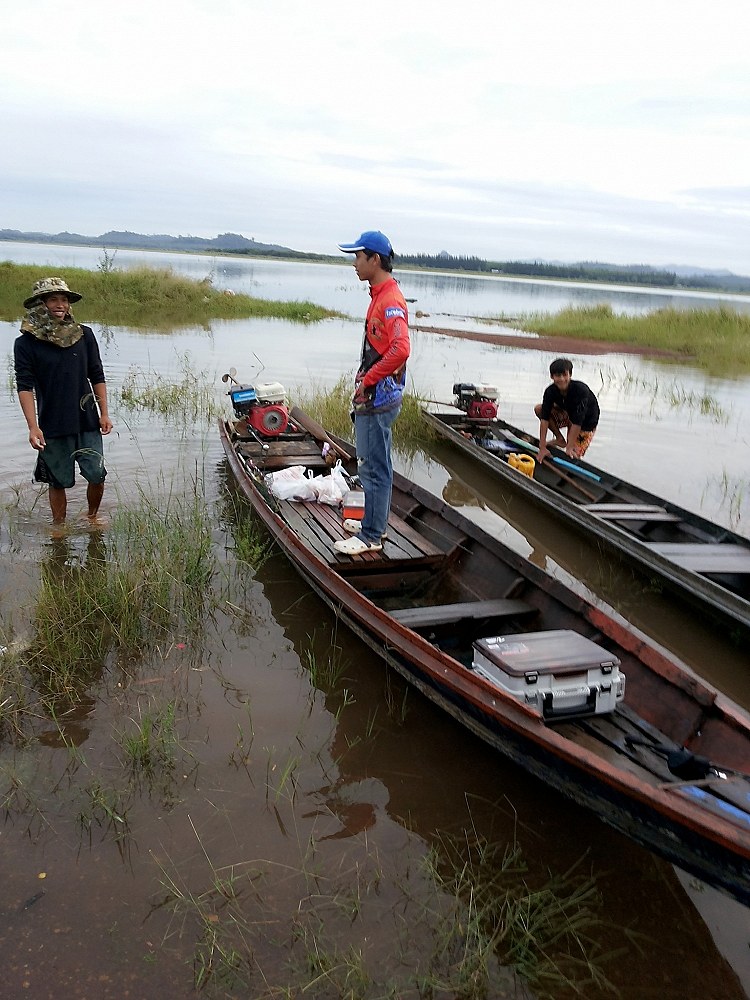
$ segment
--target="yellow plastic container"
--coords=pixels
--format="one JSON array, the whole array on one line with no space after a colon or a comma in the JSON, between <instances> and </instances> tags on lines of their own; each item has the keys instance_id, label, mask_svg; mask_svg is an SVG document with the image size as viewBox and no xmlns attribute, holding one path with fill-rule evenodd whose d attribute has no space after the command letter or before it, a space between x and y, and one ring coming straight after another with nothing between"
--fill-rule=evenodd
<instances>
[{"instance_id":1,"label":"yellow plastic container","mask_svg":"<svg viewBox=\"0 0 750 1000\"><path fill-rule=\"evenodd\" d=\"M535 463L534 458L526 454L514 453L508 454L508 463L522 473L533 479Z\"/></svg>"}]
</instances>

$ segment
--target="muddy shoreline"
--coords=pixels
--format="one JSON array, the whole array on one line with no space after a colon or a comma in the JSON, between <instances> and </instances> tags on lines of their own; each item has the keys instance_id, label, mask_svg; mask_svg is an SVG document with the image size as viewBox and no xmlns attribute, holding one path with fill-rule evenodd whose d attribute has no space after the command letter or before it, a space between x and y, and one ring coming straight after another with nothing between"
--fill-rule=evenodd
<instances>
[{"instance_id":1,"label":"muddy shoreline","mask_svg":"<svg viewBox=\"0 0 750 1000\"><path fill-rule=\"evenodd\" d=\"M431 326L416 323L411 325L414 331L437 334L470 341L542 351L560 356L571 354L602 355L611 354L629 354L641 356L687 359L685 355L660 349L617 342L607 342L567 337L561 336L557 337L529 334L522 335L486 333L477 331L467 331Z\"/></svg>"}]
</instances>

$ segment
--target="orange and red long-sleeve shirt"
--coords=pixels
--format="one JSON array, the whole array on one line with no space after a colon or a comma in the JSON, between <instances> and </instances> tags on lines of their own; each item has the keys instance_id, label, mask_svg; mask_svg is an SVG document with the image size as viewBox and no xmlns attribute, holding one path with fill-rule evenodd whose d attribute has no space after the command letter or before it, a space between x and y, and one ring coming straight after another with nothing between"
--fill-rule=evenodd
<instances>
[{"instance_id":1,"label":"orange and red long-sleeve shirt","mask_svg":"<svg viewBox=\"0 0 750 1000\"><path fill-rule=\"evenodd\" d=\"M362 409L357 406L357 412L382 412L393 408L401 402L406 379L406 362L410 354L407 305L395 278L390 279L370 289L371 300L366 317L360 367L357 378L362 388L367 389L368 404Z\"/></svg>"}]
</instances>

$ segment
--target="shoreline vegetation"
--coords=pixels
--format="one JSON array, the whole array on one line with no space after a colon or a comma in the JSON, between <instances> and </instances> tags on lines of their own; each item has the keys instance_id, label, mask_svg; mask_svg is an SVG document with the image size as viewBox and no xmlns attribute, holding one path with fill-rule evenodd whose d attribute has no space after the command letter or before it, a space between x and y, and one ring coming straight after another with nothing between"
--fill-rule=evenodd
<instances>
[{"instance_id":1,"label":"shoreline vegetation","mask_svg":"<svg viewBox=\"0 0 750 1000\"><path fill-rule=\"evenodd\" d=\"M84 299L75 306L75 318L82 322L96 321L108 325L170 329L182 326L204 325L216 319L275 318L301 323L315 323L327 318L344 317L342 314L307 301L279 302L214 288L210 275L198 281L179 275L168 269L141 268L125 271L113 267L113 255L105 253L96 271L67 267L58 269L69 286L82 294ZM50 272L50 265L24 265L0 261L0 319L12 322L23 316L22 302L29 294L34 282Z\"/></svg>"},{"instance_id":2,"label":"shoreline vegetation","mask_svg":"<svg viewBox=\"0 0 750 1000\"><path fill-rule=\"evenodd\" d=\"M712 375L742 375L750 373L750 316L723 306L716 309L679 310L668 308L637 316L615 314L608 304L589 307L567 308L555 314L537 314L526 317L519 324L523 330L549 337L631 345L645 353L661 354L672 361L676 359L699 367Z\"/></svg>"},{"instance_id":3,"label":"shoreline vegetation","mask_svg":"<svg viewBox=\"0 0 750 1000\"><path fill-rule=\"evenodd\" d=\"M516 342L521 346L534 348L534 338L539 338L539 349L576 353L585 352L587 344L609 344L614 350L625 345L668 362L686 362L714 375L742 375L750 373L750 316L729 308L681 310L668 308L637 316L616 314L608 304L567 308L555 314L532 314L513 319L512 326L533 336ZM141 268L125 271L114 268L114 255L105 252L96 270L62 268L64 280L85 297L75 310L78 320L139 328L174 329L182 326L207 325L211 320L269 317L301 323L313 323L329 318L351 318L308 301L271 301L215 288L210 275L198 281L164 269ZM0 319L13 322L22 316L22 302L35 281L50 271L48 266L14 264L0 261ZM499 335L464 332L464 337L500 344L515 343ZM486 322L511 323L502 317L489 317ZM417 322L415 328L428 333L431 328ZM559 348L549 342L559 340Z\"/></svg>"}]
</instances>

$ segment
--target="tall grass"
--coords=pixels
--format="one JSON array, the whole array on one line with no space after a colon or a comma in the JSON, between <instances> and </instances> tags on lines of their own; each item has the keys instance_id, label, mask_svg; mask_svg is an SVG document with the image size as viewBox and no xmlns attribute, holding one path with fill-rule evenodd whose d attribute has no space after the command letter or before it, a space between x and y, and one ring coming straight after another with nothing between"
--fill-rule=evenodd
<instances>
[{"instance_id":1,"label":"tall grass","mask_svg":"<svg viewBox=\"0 0 750 1000\"><path fill-rule=\"evenodd\" d=\"M523 329L549 336L572 337L627 344L670 352L689 363L717 375L747 374L750 370L750 316L724 306L716 309L679 310L668 308L638 316L616 315L608 304L581 308L567 308L556 314L536 314L525 317L521 323Z\"/></svg>"},{"instance_id":2,"label":"tall grass","mask_svg":"<svg viewBox=\"0 0 750 1000\"><path fill-rule=\"evenodd\" d=\"M140 658L165 639L175 641L200 632L205 625L210 582L215 560L211 544L211 523L205 503L197 488L192 495L168 495L154 501L142 494L138 505L115 512L108 534L94 540L84 564L67 558L64 547L42 564L39 590L33 614L32 640L24 660L45 698L77 701L111 654L121 661Z\"/></svg>"},{"instance_id":3,"label":"tall grass","mask_svg":"<svg viewBox=\"0 0 750 1000\"><path fill-rule=\"evenodd\" d=\"M185 427L192 426L199 421L208 423L224 412L225 407L217 398L215 381L204 371L195 372L190 355L186 352L178 357L179 377L175 380L166 379L154 370L144 370L136 366L130 368L119 391L119 403L125 410L150 412L171 423L182 423Z\"/></svg>"},{"instance_id":4,"label":"tall grass","mask_svg":"<svg viewBox=\"0 0 750 1000\"><path fill-rule=\"evenodd\" d=\"M79 321L164 330L187 326L205 325L214 319L235 319L253 317L274 317L294 322L311 323L340 314L307 301L281 302L261 299L242 294L229 294L213 286L210 276L198 282L169 270L143 267L125 271L106 264L94 271L78 268L55 269L49 266L25 265L2 261L0 265L0 320L15 321L23 315L22 301L28 297L34 282L54 271L66 280L70 288L82 294L84 299L74 305L74 315Z\"/></svg>"},{"instance_id":5,"label":"tall grass","mask_svg":"<svg viewBox=\"0 0 750 1000\"><path fill-rule=\"evenodd\" d=\"M354 441L354 428L351 417L354 374L345 374L330 388L313 385L305 389L297 388L296 395L299 406L317 420L328 431L346 440ZM416 450L426 447L437 435L421 416L422 399L412 392L405 392L401 411L393 427L393 447L406 456L412 456Z\"/></svg>"}]
</instances>

